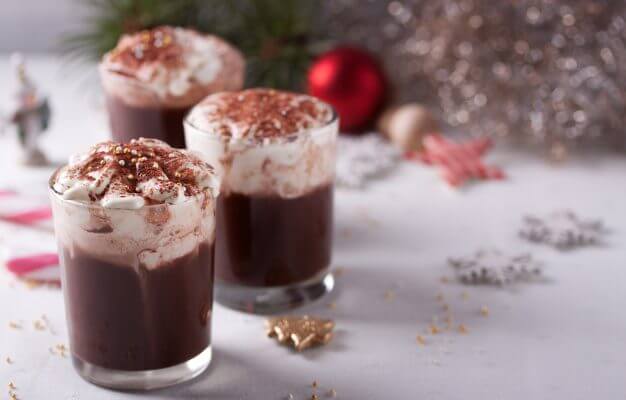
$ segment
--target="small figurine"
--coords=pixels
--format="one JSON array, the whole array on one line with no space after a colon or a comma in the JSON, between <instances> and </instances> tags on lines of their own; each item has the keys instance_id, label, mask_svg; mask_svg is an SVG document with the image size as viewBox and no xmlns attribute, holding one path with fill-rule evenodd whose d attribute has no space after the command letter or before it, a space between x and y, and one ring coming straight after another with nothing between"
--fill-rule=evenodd
<instances>
[{"instance_id":1,"label":"small figurine","mask_svg":"<svg viewBox=\"0 0 626 400\"><path fill-rule=\"evenodd\" d=\"M11 56L11 63L18 79L17 86L12 98L12 106L7 116L5 116L6 123L16 126L20 145L22 149L21 161L24 165L33 166L39 166L46 165L48 161L45 155L39 148L38 141L41 134L48 128L50 120L51 113L47 97L41 94L28 75L26 71L25 61L21 54L16 53Z\"/></svg>"}]
</instances>

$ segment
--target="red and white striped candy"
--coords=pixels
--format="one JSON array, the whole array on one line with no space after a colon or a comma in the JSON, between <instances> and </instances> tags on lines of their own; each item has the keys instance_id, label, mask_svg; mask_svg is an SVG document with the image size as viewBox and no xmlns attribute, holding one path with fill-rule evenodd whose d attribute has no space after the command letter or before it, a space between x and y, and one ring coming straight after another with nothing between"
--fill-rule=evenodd
<instances>
[{"instance_id":1,"label":"red and white striped candy","mask_svg":"<svg viewBox=\"0 0 626 400\"><path fill-rule=\"evenodd\" d=\"M438 134L428 135L423 139L423 152L419 154L407 154L408 159L418 159L427 164L436 166L439 170L443 179L452 186L456 187L471 179L503 179L505 176L502 170L497 167L485 165L481 158L487 150L491 149L492 143L489 138L479 138L457 143L446 139L442 136Z\"/></svg>"}]
</instances>

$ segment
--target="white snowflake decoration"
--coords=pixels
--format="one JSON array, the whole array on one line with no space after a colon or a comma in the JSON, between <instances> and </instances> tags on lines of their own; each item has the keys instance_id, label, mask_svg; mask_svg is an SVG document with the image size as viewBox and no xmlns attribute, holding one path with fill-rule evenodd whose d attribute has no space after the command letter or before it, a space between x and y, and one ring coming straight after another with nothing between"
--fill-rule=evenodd
<instances>
[{"instance_id":1,"label":"white snowflake decoration","mask_svg":"<svg viewBox=\"0 0 626 400\"><path fill-rule=\"evenodd\" d=\"M340 186L351 188L358 188L363 187L368 180L378 177L392 169L397 164L400 159L400 151L391 145L377 134L373 133L360 137L355 137L339 136L337 146L336 183Z\"/></svg>"},{"instance_id":2,"label":"white snowflake decoration","mask_svg":"<svg viewBox=\"0 0 626 400\"><path fill-rule=\"evenodd\" d=\"M531 216L524 217L524 225L520 232L520 236L534 242L548 244L562 250L588 245L598 244L605 231L601 220L581 220L572 211L557 211L542 218Z\"/></svg>"},{"instance_id":3,"label":"white snowflake decoration","mask_svg":"<svg viewBox=\"0 0 626 400\"><path fill-rule=\"evenodd\" d=\"M515 282L524 281L528 281L540 275L542 271L542 265L538 262L529 254L523 254L512 256L508 256L497 250L479 250L474 255L465 257L455 258L451 258L447 261L455 270L458 278L461 282L471 284L491 284L502 285Z\"/></svg>"}]
</instances>

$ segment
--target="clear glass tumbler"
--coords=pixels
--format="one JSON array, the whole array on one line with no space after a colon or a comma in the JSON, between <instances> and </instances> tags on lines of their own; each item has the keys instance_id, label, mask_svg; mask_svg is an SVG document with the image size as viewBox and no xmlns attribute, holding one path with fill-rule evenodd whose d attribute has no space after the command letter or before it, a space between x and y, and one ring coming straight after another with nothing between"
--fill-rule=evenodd
<instances>
[{"instance_id":1,"label":"clear glass tumbler","mask_svg":"<svg viewBox=\"0 0 626 400\"><path fill-rule=\"evenodd\" d=\"M225 139L217 133L196 128L189 119L185 119L185 135L188 148L198 153L214 167L222 182L217 204L216 277L216 301L235 309L258 313L269 313L293 308L316 299L333 289L334 281L329 271L332 250L334 173L338 119L334 117L324 126L287 135L268 138Z\"/></svg>"},{"instance_id":2,"label":"clear glass tumbler","mask_svg":"<svg viewBox=\"0 0 626 400\"><path fill-rule=\"evenodd\" d=\"M195 377L209 365L211 358L211 337L210 333L213 292L213 269L215 226L214 199L206 192L178 204L155 204L136 209L111 209L92 204L64 199L51 188L50 193L61 262L62 279L71 351L74 367L82 377L95 384L116 389L151 389L172 385Z\"/></svg>"}]
</instances>

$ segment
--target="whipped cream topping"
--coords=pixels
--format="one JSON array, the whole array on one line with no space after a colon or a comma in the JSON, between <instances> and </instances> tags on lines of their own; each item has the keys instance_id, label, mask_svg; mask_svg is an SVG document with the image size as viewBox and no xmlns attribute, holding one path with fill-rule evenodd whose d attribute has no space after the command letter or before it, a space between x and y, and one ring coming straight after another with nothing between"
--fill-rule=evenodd
<instances>
[{"instance_id":1,"label":"whipped cream topping","mask_svg":"<svg viewBox=\"0 0 626 400\"><path fill-rule=\"evenodd\" d=\"M234 92L224 92L210 95L194 107L186 119L188 123L201 130L234 140L245 138L263 139L289 136L307 130L322 127L330 122L333 117L332 107L317 99L306 95L270 89L257 88Z\"/></svg>"},{"instance_id":2,"label":"whipped cream topping","mask_svg":"<svg viewBox=\"0 0 626 400\"><path fill-rule=\"evenodd\" d=\"M240 52L229 44L216 36L201 34L193 30L176 27L163 26L129 35L124 35L113 50L105 54L100 65L100 72L103 85L108 92L116 95L128 103L140 106L156 106L164 104L174 106L188 106L195 103L210 93L226 90L238 90L243 86L244 74L244 59Z\"/></svg>"},{"instance_id":3,"label":"whipped cream topping","mask_svg":"<svg viewBox=\"0 0 626 400\"><path fill-rule=\"evenodd\" d=\"M198 251L199 245L204 243L213 244L215 239L215 204L210 193L205 192L180 204L158 204L138 209L121 209L88 207L81 203L64 201L60 195L52 195L52 207L54 216L55 234L60 245L69 252L72 258L77 250L110 263L135 268L140 275L143 269L154 269L165 265L184 256Z\"/></svg>"},{"instance_id":4,"label":"whipped cream topping","mask_svg":"<svg viewBox=\"0 0 626 400\"><path fill-rule=\"evenodd\" d=\"M201 154L205 161L215 166L216 172L221 178L221 191L226 195L231 192L254 196L277 196L285 198L296 198L333 182L335 167L335 147L339 121L333 117L332 109L324 103L308 96L265 89L253 89L240 92L214 94L208 97L192 109L185 123L185 132L187 147Z\"/></svg>"},{"instance_id":5,"label":"whipped cream topping","mask_svg":"<svg viewBox=\"0 0 626 400\"><path fill-rule=\"evenodd\" d=\"M215 198L218 185L213 167L187 151L173 148L161 140L141 138L126 144L109 141L94 145L88 152L72 156L68 164L60 169L51 179L51 188L64 199L87 203L94 203L106 208L129 209L139 209L145 205L158 204L178 204L207 191Z\"/></svg>"}]
</instances>

